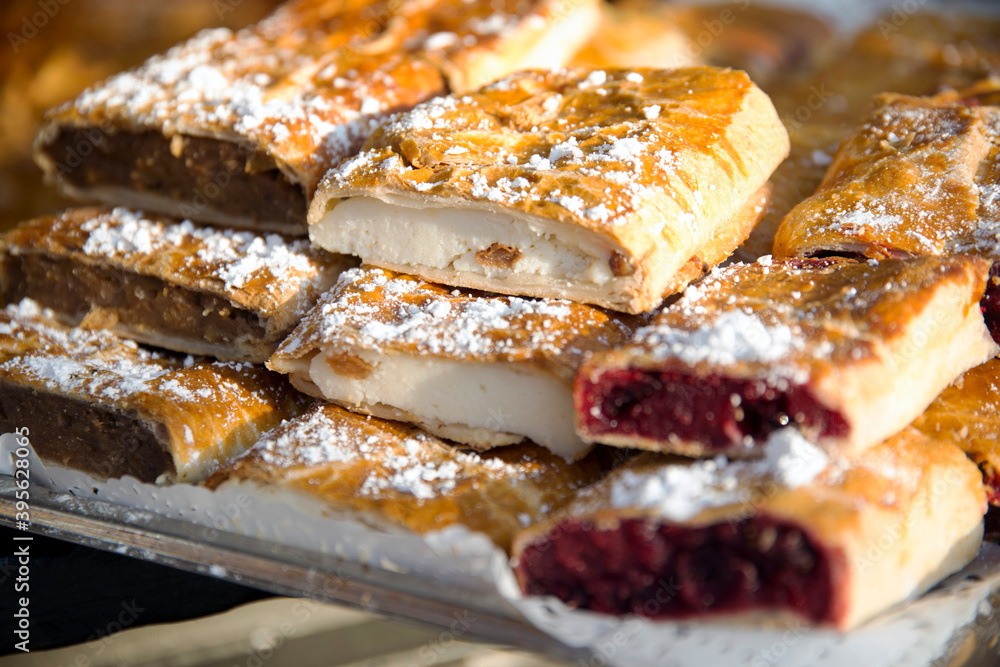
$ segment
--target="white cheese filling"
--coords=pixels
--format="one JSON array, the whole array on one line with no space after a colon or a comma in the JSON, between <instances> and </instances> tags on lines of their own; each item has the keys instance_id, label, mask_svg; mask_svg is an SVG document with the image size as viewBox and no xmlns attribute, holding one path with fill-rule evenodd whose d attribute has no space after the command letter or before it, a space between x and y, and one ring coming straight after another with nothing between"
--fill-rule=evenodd
<instances>
[{"instance_id":1,"label":"white cheese filling","mask_svg":"<svg viewBox=\"0 0 1000 667\"><path fill-rule=\"evenodd\" d=\"M398 197L388 197L384 200L371 197L352 197L338 204L326 213L320 221L309 228L312 242L329 251L360 256L367 263L394 267L419 266L479 275L500 283L523 276L575 285L583 284L601 288L616 279L610 267L611 249L593 240L592 236L565 226L556 234L554 229L545 227L543 221L501 212L455 207L423 207L417 202ZM475 253L489 249L494 244L516 248L520 255L509 268L490 266L477 260Z\"/></svg>"},{"instance_id":2,"label":"white cheese filling","mask_svg":"<svg viewBox=\"0 0 1000 667\"><path fill-rule=\"evenodd\" d=\"M591 448L575 434L571 388L554 377L542 372L499 363L464 363L447 360L361 352L356 355L373 369L365 378L337 374L332 368L325 353L316 354L310 365L310 378L327 399L348 406L355 406L377 414L379 406L387 406L407 415L425 427L460 434L467 429L483 429L490 432L523 436L569 460L579 459Z\"/></svg>"}]
</instances>

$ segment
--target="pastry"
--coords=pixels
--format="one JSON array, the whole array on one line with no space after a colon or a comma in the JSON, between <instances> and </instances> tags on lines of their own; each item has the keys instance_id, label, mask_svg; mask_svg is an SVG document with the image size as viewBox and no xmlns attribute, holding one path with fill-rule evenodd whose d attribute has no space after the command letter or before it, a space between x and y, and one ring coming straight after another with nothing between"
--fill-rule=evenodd
<instances>
[{"instance_id":1,"label":"pastry","mask_svg":"<svg viewBox=\"0 0 1000 667\"><path fill-rule=\"evenodd\" d=\"M357 519L381 529L427 533L459 524L488 535L502 548L508 549L514 532L540 519L569 501L575 491L604 474L599 454L572 465L529 443L480 453L460 449L412 426L359 415L330 404L317 404L303 416L287 422L265 435L249 452L209 478L206 485L215 489L227 482L240 482L281 489L320 501L327 516Z\"/></svg>"},{"instance_id":2,"label":"pastry","mask_svg":"<svg viewBox=\"0 0 1000 667\"><path fill-rule=\"evenodd\" d=\"M310 399L296 392L283 377L251 364L212 362L151 352L108 332L64 328L30 299L0 311L0 432L13 432L15 428L28 428L33 449L46 461L110 478L130 475L144 482L162 481L193 482L202 479L223 462L250 447L267 430L305 410Z\"/></svg>"},{"instance_id":3,"label":"pastry","mask_svg":"<svg viewBox=\"0 0 1000 667\"><path fill-rule=\"evenodd\" d=\"M767 97L742 73L712 67L669 70L574 70L521 72L464 97L447 97L428 102L382 125L366 142L364 151L327 174L309 211L310 239L328 250L361 256L364 262L416 275L439 283L508 294L570 299L632 313L647 311L729 255L744 240L763 212L766 180L788 151L787 135Z\"/></svg>"},{"instance_id":4,"label":"pastry","mask_svg":"<svg viewBox=\"0 0 1000 667\"><path fill-rule=\"evenodd\" d=\"M970 370L948 387L912 425L931 436L955 441L981 469L992 506L1000 506L1000 360L994 359Z\"/></svg>"},{"instance_id":5,"label":"pastry","mask_svg":"<svg viewBox=\"0 0 1000 667\"><path fill-rule=\"evenodd\" d=\"M6 304L29 297L54 310L65 324L109 329L140 342L182 352L263 363L324 291L333 285L341 271L355 264L354 260L312 248L305 239L291 240L278 236L213 229L120 208L78 208L59 215L31 220L0 238L0 295Z\"/></svg>"},{"instance_id":6,"label":"pastry","mask_svg":"<svg viewBox=\"0 0 1000 667\"><path fill-rule=\"evenodd\" d=\"M916 597L972 560L980 547L986 503L980 472L951 441L933 439L909 429L851 461L824 462L821 452L788 429L774 438L766 460L730 463L723 459L684 461L655 454L644 454L583 493L560 514L517 535L513 546L516 571L524 592L531 595L552 595L572 606L610 614L635 614L655 619L702 620L711 617L772 622L781 621L848 629L899 602Z\"/></svg>"},{"instance_id":7,"label":"pastry","mask_svg":"<svg viewBox=\"0 0 1000 667\"><path fill-rule=\"evenodd\" d=\"M68 196L130 206L202 222L304 235L307 204L326 169L357 151L373 126L386 115L448 91L478 86L523 66L560 66L585 42L596 23L596 2L584 0L568 4L551 0L508 0L500 2L437 0L431 2L292 0L259 24L236 33L226 29L208 30L134 70L114 76L47 114L36 141L36 159L50 181Z\"/></svg>"},{"instance_id":8,"label":"pastry","mask_svg":"<svg viewBox=\"0 0 1000 667\"><path fill-rule=\"evenodd\" d=\"M536 300L490 295L445 287L371 266L346 271L334 289L327 293L267 363L271 369L290 374L292 382L303 391L364 413L415 423L440 436L480 449L516 443L527 438L568 459L580 458L591 448L575 434L572 392L573 375L586 354L625 342L634 330L636 318L609 313L594 307L562 300Z\"/></svg>"},{"instance_id":9,"label":"pastry","mask_svg":"<svg viewBox=\"0 0 1000 667\"><path fill-rule=\"evenodd\" d=\"M630 68L643 67L663 69L692 66L701 64L696 51L697 45L692 42L677 20L674 3L639 1L630 2L601 3L601 27L590 40L571 60L570 67L597 69Z\"/></svg>"},{"instance_id":10,"label":"pastry","mask_svg":"<svg viewBox=\"0 0 1000 667\"><path fill-rule=\"evenodd\" d=\"M990 265L977 257L961 257L859 262L838 258L772 262L769 256L749 265L736 264L714 272L636 333L630 345L591 356L580 368L574 390L578 433L587 441L698 456L722 453L732 456L755 456L770 433L786 425L794 426L819 445L851 457L899 431L916 417L961 373L993 357L998 351L985 326L978 306Z\"/></svg>"},{"instance_id":11,"label":"pastry","mask_svg":"<svg viewBox=\"0 0 1000 667\"><path fill-rule=\"evenodd\" d=\"M970 105L957 94L943 94L929 99L887 94L878 96L865 122L841 145L817 193L794 208L782 221L775 236L774 254L782 257L835 254L876 258L923 255L976 254L993 261L1000 259L1000 192L996 184L1000 171L1000 107ZM992 330L999 336L1000 266L993 272L983 304ZM986 91L970 92L968 100Z\"/></svg>"}]
</instances>

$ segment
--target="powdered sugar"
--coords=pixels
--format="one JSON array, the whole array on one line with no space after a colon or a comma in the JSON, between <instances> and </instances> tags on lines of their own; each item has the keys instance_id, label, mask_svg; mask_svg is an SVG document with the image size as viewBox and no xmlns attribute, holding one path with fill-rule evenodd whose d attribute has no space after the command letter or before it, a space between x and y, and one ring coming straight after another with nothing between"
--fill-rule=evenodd
<instances>
[{"instance_id":1,"label":"powdered sugar","mask_svg":"<svg viewBox=\"0 0 1000 667\"><path fill-rule=\"evenodd\" d=\"M824 452L806 440L792 427L773 432L765 446L765 459L729 462L724 456L689 463L667 464L652 469L637 471L625 470L614 479L610 496L611 506L618 509L634 508L655 510L660 517L674 521L688 521L706 509L750 501L753 491L769 479L787 488L797 488L811 484L831 463Z\"/></svg>"},{"instance_id":2,"label":"powdered sugar","mask_svg":"<svg viewBox=\"0 0 1000 667\"><path fill-rule=\"evenodd\" d=\"M720 365L732 365L740 362L771 363L782 360L799 345L793 330L787 325L767 326L760 320L739 310L722 312L714 321L692 330L677 329L661 325L656 325L639 330L636 335L637 342L649 346L654 356L661 359L672 357L692 365L705 362Z\"/></svg>"}]
</instances>

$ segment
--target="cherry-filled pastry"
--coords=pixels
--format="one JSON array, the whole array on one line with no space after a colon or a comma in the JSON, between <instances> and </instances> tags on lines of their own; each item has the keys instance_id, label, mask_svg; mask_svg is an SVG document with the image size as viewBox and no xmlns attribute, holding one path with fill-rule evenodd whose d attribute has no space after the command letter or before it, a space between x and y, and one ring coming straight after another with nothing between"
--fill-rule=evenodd
<instances>
[{"instance_id":1,"label":"cherry-filled pastry","mask_svg":"<svg viewBox=\"0 0 1000 667\"><path fill-rule=\"evenodd\" d=\"M230 360L263 363L315 302L355 260L316 249L305 240L204 227L122 208L81 208L26 222L0 238L0 296L6 304L30 297L49 309L65 324L108 329L122 336L162 348Z\"/></svg>"},{"instance_id":2,"label":"cherry-filled pastry","mask_svg":"<svg viewBox=\"0 0 1000 667\"><path fill-rule=\"evenodd\" d=\"M208 223L304 235L308 202L325 170L358 151L369 131L388 114L443 93L472 89L523 67L556 67L566 62L596 28L597 13L595 1L534 0L397 2L387 1L292 0L259 24L235 33L227 29L208 30L131 71L116 75L48 113L36 140L36 161L61 192L74 198L125 205Z\"/></svg>"},{"instance_id":3,"label":"cherry-filled pastry","mask_svg":"<svg viewBox=\"0 0 1000 667\"><path fill-rule=\"evenodd\" d=\"M162 481L195 482L201 480L222 463L252 446L263 433L306 409L310 400L293 389L284 377L253 364L211 361L152 352L106 331L64 328L36 303L28 299L0 311L0 432L12 432L19 427L28 427L32 448L44 460L109 478L130 475L144 482Z\"/></svg>"},{"instance_id":4,"label":"cherry-filled pastry","mask_svg":"<svg viewBox=\"0 0 1000 667\"><path fill-rule=\"evenodd\" d=\"M229 481L256 484L319 500L327 516L355 519L394 533L404 529L423 534L457 524L488 534L501 548L509 549L513 534L569 502L577 490L599 479L603 472L601 457L596 454L572 465L531 444L479 452L461 449L413 426L359 415L330 404L316 404L305 414L268 432L250 451L210 477L206 483L214 489Z\"/></svg>"},{"instance_id":5,"label":"cherry-filled pastry","mask_svg":"<svg viewBox=\"0 0 1000 667\"><path fill-rule=\"evenodd\" d=\"M418 424L434 434L480 449L517 443L526 438L568 459L579 459L592 447L575 433L572 385L575 372L587 354L625 343L634 331L639 319L571 301L498 296L440 286L420 279L374 267L347 270L267 363L271 369L290 374L292 383L305 392L361 412Z\"/></svg>"},{"instance_id":6,"label":"cherry-filled pastry","mask_svg":"<svg viewBox=\"0 0 1000 667\"><path fill-rule=\"evenodd\" d=\"M632 313L648 311L728 256L745 239L766 208L767 179L788 152L788 137L766 95L742 72L706 67L673 69L528 71L514 74L472 94L435 99L386 122L368 139L361 153L327 174L309 210L310 239L327 250L360 256L367 263L415 275L438 283L499 293L574 300Z\"/></svg>"},{"instance_id":7,"label":"cherry-filled pastry","mask_svg":"<svg viewBox=\"0 0 1000 667\"><path fill-rule=\"evenodd\" d=\"M1000 258L1000 125L1000 107L983 106L956 93L947 93L929 99L887 94L877 96L868 117L841 146L817 192L790 211L778 228L773 252L780 257L835 254L873 258L971 253L996 261ZM1000 338L1000 265L994 267L983 304L987 322L995 336Z\"/></svg>"},{"instance_id":8,"label":"cherry-filled pastry","mask_svg":"<svg viewBox=\"0 0 1000 667\"><path fill-rule=\"evenodd\" d=\"M827 461L822 452L789 428L773 437L764 460L729 462L723 457L695 462L647 452L588 489L556 516L516 535L513 553L517 576L526 594L555 596L571 606L609 614L635 614L663 620L752 619L759 622L795 619L808 624L848 629L899 602L916 597L974 559L982 539L986 499L979 470L954 443L907 429L851 460Z\"/></svg>"},{"instance_id":9,"label":"cherry-filled pastry","mask_svg":"<svg viewBox=\"0 0 1000 667\"><path fill-rule=\"evenodd\" d=\"M664 310L626 346L592 355L579 370L574 390L578 432L587 441L697 456L724 453L732 457L756 455L773 432L791 425L821 447L851 456L889 437L911 422L960 374L997 354L979 308L990 263L975 256L860 262L839 258L773 261L768 256L753 264L735 264L712 273Z\"/></svg>"},{"instance_id":10,"label":"cherry-filled pastry","mask_svg":"<svg viewBox=\"0 0 1000 667\"><path fill-rule=\"evenodd\" d=\"M950 439L957 443L981 469L991 505L1000 506L1000 360L994 359L968 371L944 391L914 423L914 427L932 436Z\"/></svg>"}]
</instances>

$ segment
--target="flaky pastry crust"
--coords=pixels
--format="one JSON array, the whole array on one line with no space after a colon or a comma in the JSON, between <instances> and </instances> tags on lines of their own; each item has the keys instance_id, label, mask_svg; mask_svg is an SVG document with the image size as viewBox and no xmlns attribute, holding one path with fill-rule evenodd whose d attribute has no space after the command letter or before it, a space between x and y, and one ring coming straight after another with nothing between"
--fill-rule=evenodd
<instances>
[{"instance_id":1,"label":"flaky pastry crust","mask_svg":"<svg viewBox=\"0 0 1000 667\"><path fill-rule=\"evenodd\" d=\"M973 559L981 543L985 496L980 473L955 444L908 429L850 461L833 461L813 479L786 483L771 469L758 463L685 462L660 455L643 454L585 492L556 516L516 535L513 552L523 589L536 594L587 588L587 582L566 586L578 576L561 564L559 553L588 553L586 561L609 573L642 570L649 580L637 579L640 593L622 613L653 614L661 618L701 618L710 614L761 621L786 619L789 613L809 623L847 629L898 602L916 597ZM686 570L680 561L698 542L702 539L721 539L736 551L705 554L715 568ZM594 534L592 548L581 552L581 545L559 545L582 521ZM667 557L659 561L639 561L640 545L654 537L666 545ZM651 597L658 589L650 583L669 579L681 592L655 599L662 604L644 605L642 586ZM599 550L617 546L616 530L635 536L633 556ZM598 596L615 599L602 589L589 588L590 595L577 593L570 601L581 607L593 605ZM751 597L774 586L786 586L797 581L794 587L759 604ZM635 594L634 580L620 580L619 586ZM712 593L702 598L692 589L697 586ZM768 559L779 559L777 576ZM688 573L691 579L676 580L677 572ZM730 570L726 558L736 559ZM604 578L619 581L612 573Z\"/></svg>"},{"instance_id":2,"label":"flaky pastry crust","mask_svg":"<svg viewBox=\"0 0 1000 667\"><path fill-rule=\"evenodd\" d=\"M751 265L736 264L713 273L656 316L652 324L639 330L630 345L594 355L579 370L575 391L578 433L590 441L701 456L722 450L737 456L755 455L767 435L787 423L803 430L818 444L852 456L894 434L920 414L943 389L964 372L998 353L978 306L991 265L978 257L960 257L858 262L837 258L772 262L769 257ZM677 384L678 398L690 403L688 415L679 422L644 427L646 398L656 401L664 383ZM733 387L734 396L715 396L727 382ZM713 410L701 406L712 397L722 400ZM790 401L786 407L771 402L777 397Z\"/></svg>"},{"instance_id":3,"label":"flaky pastry crust","mask_svg":"<svg viewBox=\"0 0 1000 667\"><path fill-rule=\"evenodd\" d=\"M0 238L0 294L8 303L28 296L56 310L63 323L110 329L121 335L160 347L195 354L208 354L222 359L264 362L325 290L330 288L343 270L357 264L352 258L330 254L312 247L306 240L209 228L122 208L81 208L26 222ZM82 277L87 270L94 270L93 285ZM141 289L136 302L127 291ZM146 284L132 285L140 277L152 280Z\"/></svg>"},{"instance_id":4,"label":"flaky pastry crust","mask_svg":"<svg viewBox=\"0 0 1000 667\"><path fill-rule=\"evenodd\" d=\"M0 429L11 432L17 427L30 427L33 447L42 458L107 477L129 474L149 483L161 477L169 481L191 482L200 480L225 461L249 448L265 431L305 410L311 400L292 389L285 379L258 366L175 357L149 351L105 331L64 328L32 302L27 300L0 312Z\"/></svg>"},{"instance_id":5,"label":"flaky pastry crust","mask_svg":"<svg viewBox=\"0 0 1000 667\"><path fill-rule=\"evenodd\" d=\"M336 516L349 516L382 528L403 528L423 534L459 524L486 534L506 550L515 531L539 519L570 501L575 491L603 475L598 456L571 465L530 443L479 453L458 448L409 425L359 415L330 404L316 404L307 414L285 423L264 436L252 450L206 480L211 489L235 481L259 483L301 493L320 501Z\"/></svg>"},{"instance_id":6,"label":"flaky pastry crust","mask_svg":"<svg viewBox=\"0 0 1000 667\"><path fill-rule=\"evenodd\" d=\"M788 149L787 135L766 96L742 73L709 67L670 70L522 72L466 96L436 99L388 122L369 138L361 154L328 173L310 209L310 238L327 249L342 252L347 244L367 262L415 274L437 282L498 292L578 300L632 313L647 311L694 278L691 265L704 270L730 253L743 238L721 253L713 239L746 235L763 213L759 192ZM372 198L409 207L427 207L502 214L511 226L582 248L596 259L587 271L558 280L541 274L532 285L515 282L521 275L515 262L507 272L457 270L452 266L429 266L419 254L398 262L382 260L379 248L356 240L330 241L338 226L337 209L348 198Z\"/></svg>"}]
</instances>

